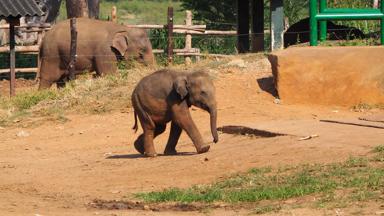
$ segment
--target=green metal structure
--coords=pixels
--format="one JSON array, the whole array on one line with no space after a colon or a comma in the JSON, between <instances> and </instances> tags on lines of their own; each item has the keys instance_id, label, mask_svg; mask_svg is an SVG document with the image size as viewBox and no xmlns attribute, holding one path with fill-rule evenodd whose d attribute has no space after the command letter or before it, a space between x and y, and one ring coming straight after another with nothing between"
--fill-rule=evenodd
<instances>
[{"instance_id":1,"label":"green metal structure","mask_svg":"<svg viewBox=\"0 0 384 216\"><path fill-rule=\"evenodd\" d=\"M384 45L384 5L382 2L380 9L367 8L365 9L336 8L327 8L327 0L320 0L318 9L318 0L310 0L310 45L315 47L318 43L318 23L320 23L320 41L326 40L327 32L327 21L330 20L380 20L381 24L381 44Z\"/></svg>"}]
</instances>

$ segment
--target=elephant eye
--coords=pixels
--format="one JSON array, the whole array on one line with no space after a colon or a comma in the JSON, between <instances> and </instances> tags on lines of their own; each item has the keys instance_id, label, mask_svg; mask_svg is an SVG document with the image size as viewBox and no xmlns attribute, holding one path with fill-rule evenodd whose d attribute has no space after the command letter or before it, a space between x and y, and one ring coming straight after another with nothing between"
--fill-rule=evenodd
<instances>
[{"instance_id":1,"label":"elephant eye","mask_svg":"<svg viewBox=\"0 0 384 216\"><path fill-rule=\"evenodd\" d=\"M205 91L201 91L200 95L201 93L201 95L206 96L207 94L207 92Z\"/></svg>"}]
</instances>

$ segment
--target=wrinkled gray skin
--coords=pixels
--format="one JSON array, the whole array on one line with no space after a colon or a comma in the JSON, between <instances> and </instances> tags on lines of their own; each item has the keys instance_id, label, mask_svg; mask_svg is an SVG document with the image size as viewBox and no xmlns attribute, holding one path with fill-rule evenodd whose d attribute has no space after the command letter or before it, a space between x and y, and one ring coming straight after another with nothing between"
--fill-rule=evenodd
<instances>
[{"instance_id":1,"label":"wrinkled gray skin","mask_svg":"<svg viewBox=\"0 0 384 216\"><path fill-rule=\"evenodd\" d=\"M76 18L77 33L77 55L75 69L77 74L87 71L95 71L97 75L105 75L117 72L117 60L122 59L128 62L136 61L148 65L153 65L155 62L150 42L145 31L140 29L131 28L111 22L95 20L86 18ZM44 37L40 50L41 63L40 72L40 82L39 89L49 88L53 83L57 83L60 88L69 77L68 66L70 54L70 24L68 19L55 25Z\"/></svg>"},{"instance_id":2,"label":"wrinkled gray skin","mask_svg":"<svg viewBox=\"0 0 384 216\"><path fill-rule=\"evenodd\" d=\"M176 146L182 130L185 130L193 142L198 153L203 153L208 151L210 147L209 144L205 143L190 115L189 108L193 105L210 113L210 125L214 143L218 142L218 135L216 126L217 118L217 108L215 96L215 88L212 81L207 73L200 71L192 73L179 72L165 69L156 72L143 78L137 85L132 94L132 103L135 115L135 124L133 129L138 130L137 117L139 118L144 133L138 137L134 144L137 151L146 156L153 157L156 153L153 142L154 138L165 131L167 123L171 121L171 129L168 141L164 153L167 155L177 154Z\"/></svg>"}]
</instances>

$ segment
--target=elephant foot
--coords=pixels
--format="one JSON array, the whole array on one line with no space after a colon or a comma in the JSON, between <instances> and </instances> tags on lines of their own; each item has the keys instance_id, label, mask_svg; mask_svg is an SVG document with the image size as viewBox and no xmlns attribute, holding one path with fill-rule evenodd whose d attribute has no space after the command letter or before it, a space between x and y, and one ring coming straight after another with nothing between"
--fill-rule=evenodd
<instances>
[{"instance_id":1,"label":"elephant foot","mask_svg":"<svg viewBox=\"0 0 384 216\"><path fill-rule=\"evenodd\" d=\"M210 145L203 145L205 146L201 146L198 150L197 148L197 153L200 154L204 153L209 151L210 147Z\"/></svg>"},{"instance_id":2,"label":"elephant foot","mask_svg":"<svg viewBox=\"0 0 384 216\"><path fill-rule=\"evenodd\" d=\"M144 144L141 142L136 141L134 144L135 149L141 154L144 154Z\"/></svg>"},{"instance_id":3,"label":"elephant foot","mask_svg":"<svg viewBox=\"0 0 384 216\"><path fill-rule=\"evenodd\" d=\"M157 153L149 153L145 152L144 155L146 157L156 157L157 155Z\"/></svg>"},{"instance_id":4,"label":"elephant foot","mask_svg":"<svg viewBox=\"0 0 384 216\"><path fill-rule=\"evenodd\" d=\"M164 152L165 155L177 155L177 151L175 149L169 150L166 149Z\"/></svg>"}]
</instances>

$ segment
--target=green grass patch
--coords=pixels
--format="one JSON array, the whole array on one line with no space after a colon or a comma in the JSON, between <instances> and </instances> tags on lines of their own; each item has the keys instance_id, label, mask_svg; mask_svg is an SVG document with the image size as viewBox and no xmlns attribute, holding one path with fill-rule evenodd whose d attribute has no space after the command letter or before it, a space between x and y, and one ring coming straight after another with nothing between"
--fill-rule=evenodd
<instances>
[{"instance_id":1,"label":"green grass patch","mask_svg":"<svg viewBox=\"0 0 384 216\"><path fill-rule=\"evenodd\" d=\"M376 153L384 153L384 145L379 145L375 147L374 146L373 152Z\"/></svg>"},{"instance_id":2,"label":"green grass patch","mask_svg":"<svg viewBox=\"0 0 384 216\"><path fill-rule=\"evenodd\" d=\"M320 195L323 197L322 202L327 202L334 201L333 192L340 190L352 190L350 198L356 200L364 200L376 197L384 190L384 166L382 163L370 164L368 158L358 158L352 157L342 163L336 163L325 165L316 164L312 165L303 165L289 169L273 169L269 168L253 169L246 173L237 175L216 183L210 185L196 186L186 189L172 188L157 192L141 193L134 194L136 197L148 202L177 202L184 203L199 202L210 203L218 201L230 203L257 202L267 200L283 200L310 195ZM266 209L259 209L260 212L273 210L280 207L266 207Z\"/></svg>"},{"instance_id":3,"label":"green grass patch","mask_svg":"<svg viewBox=\"0 0 384 216\"><path fill-rule=\"evenodd\" d=\"M46 100L53 100L57 98L59 94L55 91L50 90L46 90L44 91L39 91L25 92L18 94L10 100L11 104L19 110L25 110L30 108L36 105L40 102Z\"/></svg>"},{"instance_id":4,"label":"green grass patch","mask_svg":"<svg viewBox=\"0 0 384 216\"><path fill-rule=\"evenodd\" d=\"M374 157L370 160L377 162L384 162L384 145L379 145L375 147L374 146L373 152L376 153Z\"/></svg>"},{"instance_id":5,"label":"green grass patch","mask_svg":"<svg viewBox=\"0 0 384 216\"><path fill-rule=\"evenodd\" d=\"M352 106L351 109L356 112L363 112L368 110L377 109L384 109L384 105L383 103L375 104L359 103L359 104Z\"/></svg>"},{"instance_id":6,"label":"green grass patch","mask_svg":"<svg viewBox=\"0 0 384 216\"><path fill-rule=\"evenodd\" d=\"M133 68L125 70L121 70L119 74L111 75L92 79L90 73L78 76L76 80L67 83L66 87L61 89L52 88L51 90L38 91L34 88L24 92L17 92L16 96L11 98L0 96L0 126L10 126L22 122L25 127L24 119L29 121L27 122L51 120L61 122L67 122L66 114L75 113L101 114L110 112L114 110L120 110L125 109L130 106L130 97L133 88L140 79L145 75L153 71L155 69L143 68Z\"/></svg>"},{"instance_id":7,"label":"green grass patch","mask_svg":"<svg viewBox=\"0 0 384 216\"><path fill-rule=\"evenodd\" d=\"M119 23L134 24L166 24L167 20L167 10L168 6L172 6L174 9L174 24L184 24L185 15L185 11L181 7L181 3L165 0L154 1L148 0L132 0L128 1L124 0L116 0L114 1L101 1L100 6L100 19L106 20L111 17L111 11L113 6L117 6L117 17ZM67 17L65 1L63 1L60 10L59 20L63 20Z\"/></svg>"}]
</instances>

